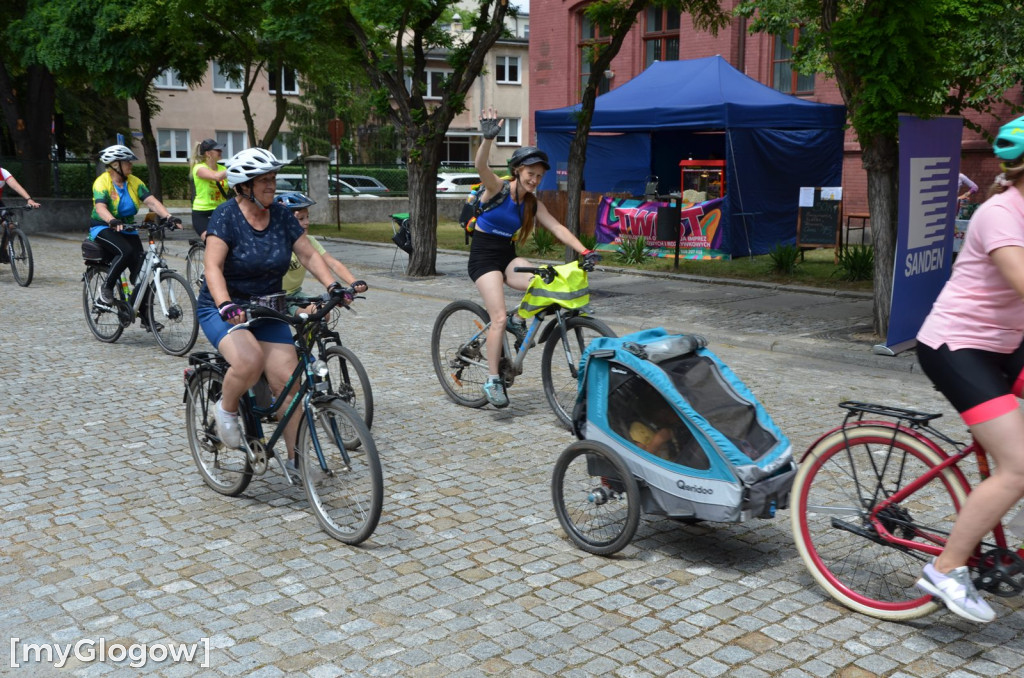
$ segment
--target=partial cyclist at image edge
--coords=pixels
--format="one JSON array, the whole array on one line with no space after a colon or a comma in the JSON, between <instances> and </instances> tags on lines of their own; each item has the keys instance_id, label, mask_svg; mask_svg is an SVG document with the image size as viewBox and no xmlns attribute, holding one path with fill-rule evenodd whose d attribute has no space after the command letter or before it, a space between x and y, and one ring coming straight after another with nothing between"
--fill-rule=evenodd
<instances>
[{"instance_id":1,"label":"partial cyclist at image edge","mask_svg":"<svg viewBox=\"0 0 1024 678\"><path fill-rule=\"evenodd\" d=\"M112 257L107 279L100 289L100 302L113 305L115 298L113 287L119 280L123 271L130 270L132 281L136 278L142 265L144 253L143 245L135 226L135 219L143 204L177 228L181 227L181 220L173 216L157 197L153 195L142 181L132 173L132 163L138 159L130 149L123 145L113 145L100 152L100 161L107 169L95 179L92 188L93 206L89 238L98 244ZM148 329L148 315L144 313L141 320L144 327Z\"/></svg>"},{"instance_id":2,"label":"partial cyclist at image edge","mask_svg":"<svg viewBox=\"0 0 1024 678\"><path fill-rule=\"evenodd\" d=\"M197 145L190 169L190 173L194 189L194 196L191 208L192 222L193 228L199 237L205 239L208 221L216 208L228 199L230 190L227 184L227 168L221 162L224 146L213 139L205 139Z\"/></svg>"},{"instance_id":3,"label":"partial cyclist at image edge","mask_svg":"<svg viewBox=\"0 0 1024 678\"><path fill-rule=\"evenodd\" d=\"M38 208L42 205L31 198L30 194L19 183L8 170L0 167L0 210L5 206L2 199L4 186L8 186L26 200L27 207ZM0 263L7 263L8 256L6 247L7 241L7 233L5 228L0 235Z\"/></svg>"},{"instance_id":4,"label":"partial cyclist at image edge","mask_svg":"<svg viewBox=\"0 0 1024 678\"><path fill-rule=\"evenodd\" d=\"M505 306L504 285L525 292L534 274L514 271L518 267L531 267L530 262L516 253L516 243L524 243L537 224L549 231L558 241L577 252L591 266L601 259L598 254L586 248L570 230L554 218L543 203L536 198L536 191L550 165L547 154L535 146L523 146L513 153L508 164L511 180L503 180L490 168L489 158L492 145L504 122L492 108L481 113L480 124L483 140L475 155L475 166L480 176L483 190L479 203L488 207L477 216L468 264L468 271L482 298L490 320L486 341L488 375L482 389L488 402L498 408L507 407L509 402L499 371L503 340L507 321L520 342L526 331L526 321L515 312L510 318Z\"/></svg>"},{"instance_id":5,"label":"partial cyclist at image edge","mask_svg":"<svg viewBox=\"0 0 1024 678\"><path fill-rule=\"evenodd\" d=\"M976 590L967 563L982 540L1024 495L1024 414L1017 401L1024 393L1024 194L1024 116L1002 125L994 143L994 153L1002 162L1003 173L997 177L985 202L976 209L952 272L917 335L917 354L922 370L959 413L978 444L996 460L990 476L971 491L956 520L942 553L925 566L917 587L942 601L953 613L975 622L991 622L996 614Z\"/></svg>"},{"instance_id":6,"label":"partial cyclist at image edge","mask_svg":"<svg viewBox=\"0 0 1024 678\"><path fill-rule=\"evenodd\" d=\"M334 279L326 263L310 243L292 212L274 200L277 170L284 165L269 150L250 148L239 152L226 163L228 184L235 195L216 209L208 225L205 259L205 279L199 294L197 315L204 334L230 365L224 376L222 395L214 411L218 437L228 447L236 448L242 442L237 413L240 397L265 374L273 394L278 398L292 395L282 393L298 362L290 325L272 320L251 325L243 330L227 333L234 326L247 321L242 306L248 304L269 305L284 298L281 282L294 252L302 264L333 294L343 294L343 286ZM291 417L285 431L289 470L297 472L294 455L299 418Z\"/></svg>"},{"instance_id":7,"label":"partial cyclist at image edge","mask_svg":"<svg viewBox=\"0 0 1024 678\"><path fill-rule=\"evenodd\" d=\"M353 287L356 293L367 292L368 286L365 281L356 279L344 263L328 253L315 237L309 234L310 217L309 208L317 203L301 192L285 192L275 197L275 201L291 211L302 227L305 235L315 250L319 253L333 273L347 285ZM306 269L293 252L288 270L282 280L282 286L286 295L290 299L302 296L302 284L306 275Z\"/></svg>"}]
</instances>

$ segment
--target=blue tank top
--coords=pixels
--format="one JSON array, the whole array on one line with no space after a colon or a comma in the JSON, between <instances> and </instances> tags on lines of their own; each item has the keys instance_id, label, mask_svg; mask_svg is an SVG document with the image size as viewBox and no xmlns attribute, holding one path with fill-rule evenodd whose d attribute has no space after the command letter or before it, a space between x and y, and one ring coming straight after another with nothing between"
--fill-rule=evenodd
<instances>
[{"instance_id":1,"label":"blue tank top","mask_svg":"<svg viewBox=\"0 0 1024 678\"><path fill-rule=\"evenodd\" d=\"M501 204L480 214L477 218L475 226L476 230L493 235L512 238L523 225L524 205L516 203L509 195Z\"/></svg>"}]
</instances>

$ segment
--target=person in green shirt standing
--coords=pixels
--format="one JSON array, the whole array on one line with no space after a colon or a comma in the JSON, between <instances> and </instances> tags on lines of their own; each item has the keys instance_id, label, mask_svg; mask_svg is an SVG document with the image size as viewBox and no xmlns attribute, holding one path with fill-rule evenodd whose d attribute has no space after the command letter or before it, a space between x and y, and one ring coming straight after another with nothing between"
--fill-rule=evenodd
<instances>
[{"instance_id":1,"label":"person in green shirt standing","mask_svg":"<svg viewBox=\"0 0 1024 678\"><path fill-rule=\"evenodd\" d=\"M212 139L205 139L197 145L192 161L191 174L195 190L192 208L192 224L195 231L204 241L209 220L215 208L228 198L228 188L226 183L227 169L221 162L224 146Z\"/></svg>"}]
</instances>

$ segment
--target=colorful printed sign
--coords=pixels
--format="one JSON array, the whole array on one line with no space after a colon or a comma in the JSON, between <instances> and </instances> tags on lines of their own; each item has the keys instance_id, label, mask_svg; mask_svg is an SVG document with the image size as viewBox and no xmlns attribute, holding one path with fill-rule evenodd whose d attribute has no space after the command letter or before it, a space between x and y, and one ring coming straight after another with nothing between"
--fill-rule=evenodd
<instances>
[{"instance_id":1,"label":"colorful printed sign","mask_svg":"<svg viewBox=\"0 0 1024 678\"><path fill-rule=\"evenodd\" d=\"M621 243L621 238L643 236L652 256L671 257L675 255L676 240L659 240L657 230L657 215L659 207L666 207L670 204L666 202L603 197L598 209L595 234L600 249L613 250ZM680 257L688 259L729 259L729 254L718 250L722 244L723 232L720 228L722 216L722 197L699 203L682 202L680 210Z\"/></svg>"}]
</instances>

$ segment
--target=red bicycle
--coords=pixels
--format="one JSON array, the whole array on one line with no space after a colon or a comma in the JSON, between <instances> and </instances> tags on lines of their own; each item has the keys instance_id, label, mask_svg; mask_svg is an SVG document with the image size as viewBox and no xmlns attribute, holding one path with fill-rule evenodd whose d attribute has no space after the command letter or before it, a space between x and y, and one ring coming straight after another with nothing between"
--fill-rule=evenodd
<instances>
[{"instance_id":1,"label":"red bicycle","mask_svg":"<svg viewBox=\"0 0 1024 678\"><path fill-rule=\"evenodd\" d=\"M974 455L981 479L989 477L989 457L977 443L961 444L937 430L930 423L942 415L849 400L838 405L848 411L842 424L819 438L805 453L791 491L791 522L796 546L809 572L832 597L851 609L876 618L896 621L916 618L933 612L943 604L914 587L924 565L941 552L971 485L959 463ZM1009 548L1005 527L999 523L968 562L977 589L1007 598L1024 591L1024 548Z\"/></svg>"}]
</instances>

